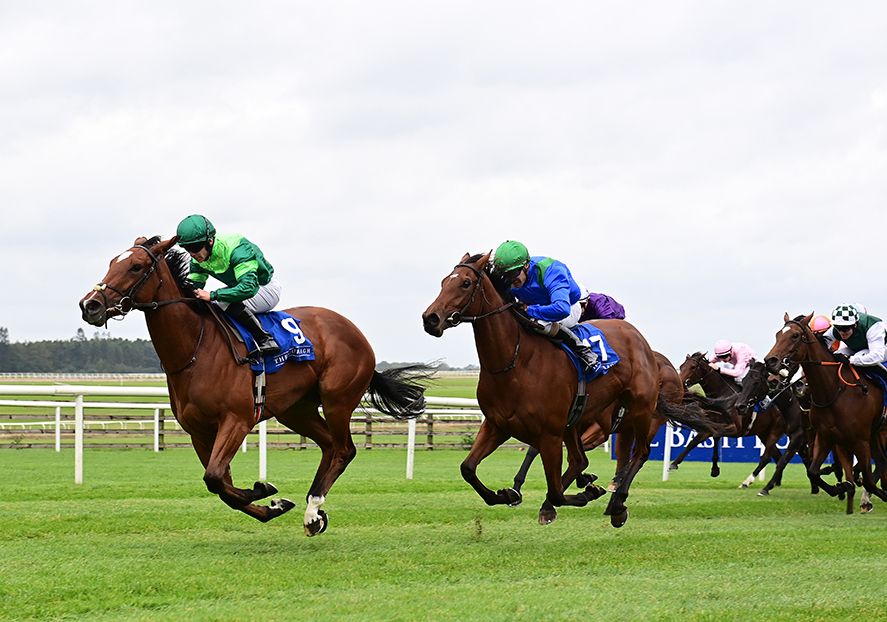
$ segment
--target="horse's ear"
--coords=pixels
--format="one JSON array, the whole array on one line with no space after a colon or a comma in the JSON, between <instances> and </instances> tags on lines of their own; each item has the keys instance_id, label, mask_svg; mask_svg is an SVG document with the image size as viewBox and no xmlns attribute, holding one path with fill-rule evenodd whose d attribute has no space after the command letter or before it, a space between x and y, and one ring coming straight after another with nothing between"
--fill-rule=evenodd
<instances>
[{"instance_id":1,"label":"horse's ear","mask_svg":"<svg viewBox=\"0 0 887 622\"><path fill-rule=\"evenodd\" d=\"M154 247L154 249L157 254L164 254L175 244L177 240L177 236L173 236L171 239L163 241L158 241Z\"/></svg>"},{"instance_id":2,"label":"horse's ear","mask_svg":"<svg viewBox=\"0 0 887 622\"><path fill-rule=\"evenodd\" d=\"M490 257L493 251L491 250L487 252L487 253L480 257L476 263L477 267L481 269L484 269L489 261Z\"/></svg>"},{"instance_id":3,"label":"horse's ear","mask_svg":"<svg viewBox=\"0 0 887 622\"><path fill-rule=\"evenodd\" d=\"M460 263L465 263L470 258L470 254L466 252L460 261Z\"/></svg>"},{"instance_id":4,"label":"horse's ear","mask_svg":"<svg viewBox=\"0 0 887 622\"><path fill-rule=\"evenodd\" d=\"M137 246L142 245L148 240L148 238L144 236L139 236L134 240L133 245L133 246Z\"/></svg>"},{"instance_id":5,"label":"horse's ear","mask_svg":"<svg viewBox=\"0 0 887 622\"><path fill-rule=\"evenodd\" d=\"M786 322L786 323L790 321L790 318L787 312L785 312L784 317L784 322Z\"/></svg>"},{"instance_id":6,"label":"horse's ear","mask_svg":"<svg viewBox=\"0 0 887 622\"><path fill-rule=\"evenodd\" d=\"M809 326L813 316L813 312L806 316L805 317L803 321L803 324Z\"/></svg>"}]
</instances>

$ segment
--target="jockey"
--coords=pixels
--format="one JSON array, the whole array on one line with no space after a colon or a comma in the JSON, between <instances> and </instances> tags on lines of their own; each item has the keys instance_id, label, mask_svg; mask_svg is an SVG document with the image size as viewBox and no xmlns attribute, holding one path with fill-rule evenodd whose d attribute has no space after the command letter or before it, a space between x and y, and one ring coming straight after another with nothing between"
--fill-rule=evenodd
<instances>
[{"instance_id":1,"label":"jockey","mask_svg":"<svg viewBox=\"0 0 887 622\"><path fill-rule=\"evenodd\" d=\"M623 306L613 298L603 293L597 293L587 292L579 302L583 311L579 321L582 322L595 319L625 319L625 311Z\"/></svg>"},{"instance_id":2,"label":"jockey","mask_svg":"<svg viewBox=\"0 0 887 622\"><path fill-rule=\"evenodd\" d=\"M727 376L739 384L749 371L750 364L755 358L755 353L749 346L743 343L721 339L714 344L713 355L709 360L711 367L719 371L722 375Z\"/></svg>"},{"instance_id":3,"label":"jockey","mask_svg":"<svg viewBox=\"0 0 887 622\"><path fill-rule=\"evenodd\" d=\"M281 285L273 276L274 269L266 259L260 249L240 234L217 235L215 228L207 218L201 215L190 215L180 222L177 228L177 243L191 256L189 279L196 285L195 294L198 299L216 303L249 331L256 341L256 351L262 354L275 354L281 350L272 335L264 330L255 314L272 310L279 301L281 292ZM227 286L210 292L203 289L210 275Z\"/></svg>"},{"instance_id":4,"label":"jockey","mask_svg":"<svg viewBox=\"0 0 887 622\"><path fill-rule=\"evenodd\" d=\"M820 336L832 326L830 319L825 315L816 315L810 320L809 326L812 332L817 335Z\"/></svg>"},{"instance_id":5,"label":"jockey","mask_svg":"<svg viewBox=\"0 0 887 622\"><path fill-rule=\"evenodd\" d=\"M530 257L527 248L520 242L510 240L503 243L496 249L493 261L493 272L511 285L511 293L518 301L527 304L526 313L535 322L539 332L564 341L577 356L589 372L598 364L597 354L570 329L577 324L582 313L580 302L582 291L565 264L551 258L540 256Z\"/></svg>"},{"instance_id":6,"label":"jockey","mask_svg":"<svg viewBox=\"0 0 887 622\"><path fill-rule=\"evenodd\" d=\"M827 344L833 352L847 356L851 364L859 366L881 366L887 359L887 345L885 345L885 328L881 319L875 316L859 312L855 305L843 304L836 307L832 314L832 328L826 331L823 336Z\"/></svg>"}]
</instances>

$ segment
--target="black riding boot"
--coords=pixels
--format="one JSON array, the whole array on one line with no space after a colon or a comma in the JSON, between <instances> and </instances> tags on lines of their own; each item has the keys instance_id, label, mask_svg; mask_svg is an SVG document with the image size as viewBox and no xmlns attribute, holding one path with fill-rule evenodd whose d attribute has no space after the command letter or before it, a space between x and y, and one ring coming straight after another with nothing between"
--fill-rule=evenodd
<instances>
[{"instance_id":1,"label":"black riding boot","mask_svg":"<svg viewBox=\"0 0 887 622\"><path fill-rule=\"evenodd\" d=\"M247 329L247 330L254 338L258 347L249 354L257 352L263 355L268 354L275 354L280 352L280 347L275 341L271 334L265 331L257 317L242 303L232 303L226 308L227 313Z\"/></svg>"},{"instance_id":2,"label":"black riding boot","mask_svg":"<svg viewBox=\"0 0 887 622\"><path fill-rule=\"evenodd\" d=\"M570 329L560 326L555 338L559 338L566 343L577 356L584 365L586 372L592 371L598 363L598 356L589 345L585 345Z\"/></svg>"}]
</instances>

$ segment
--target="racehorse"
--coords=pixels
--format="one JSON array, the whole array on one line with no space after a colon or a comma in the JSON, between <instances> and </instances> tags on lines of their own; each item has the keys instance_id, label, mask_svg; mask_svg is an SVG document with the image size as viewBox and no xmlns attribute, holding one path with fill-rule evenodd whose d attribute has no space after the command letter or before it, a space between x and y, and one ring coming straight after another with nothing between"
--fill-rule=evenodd
<instances>
[{"instance_id":1,"label":"racehorse","mask_svg":"<svg viewBox=\"0 0 887 622\"><path fill-rule=\"evenodd\" d=\"M800 364L804 371L811 393L810 420L816 434L810 463L807 468L810 480L832 496L847 497L846 514L852 514L855 489L851 456L855 456L861 468L860 473L864 490L887 501L887 456L881 431L883 423L883 391L879 386L864 376L859 376L855 370L845 359L839 360L808 327L813 314L790 319L786 312L783 327L776 334L776 341L766 356L765 363L770 372L776 373L785 368L793 361ZM832 447L846 480L833 487L822 480L818 470ZM870 466L873 458L881 485L879 489Z\"/></svg>"},{"instance_id":2,"label":"racehorse","mask_svg":"<svg viewBox=\"0 0 887 622\"><path fill-rule=\"evenodd\" d=\"M440 338L446 329L465 323L472 323L480 365L477 399L485 418L461 467L462 476L488 505L515 504L521 496L512 488L492 491L477 478L477 465L511 436L540 450L547 484L546 503L539 513L539 524L550 524L556 517L555 506L582 506L605 493L603 489L590 483L580 494L563 494L565 490L589 464L582 449L579 432L588 428L601 411L620 405L627 410L619 430L635 443L631 458L618 475L619 483L605 511L614 527L621 527L628 519L627 499L631 483L650 453L648 435L660 392L657 365L652 349L635 327L623 320L602 320L594 322L620 357L620 362L587 385L589 400L575 425L568 427L568 413L579 382L577 372L561 349L520 323L513 302L507 302L495 287L487 271L490 254L465 256L442 281L440 293L422 315L425 332ZM704 415L689 408L671 406L661 399L662 411L671 418L683 417L686 422L704 422ZM563 444L567 447L568 466L561 474Z\"/></svg>"},{"instance_id":3,"label":"racehorse","mask_svg":"<svg viewBox=\"0 0 887 622\"><path fill-rule=\"evenodd\" d=\"M254 376L228 332L208 303L197 300L188 277L188 258L172 248L177 239L139 238L131 248L111 260L107 275L79 302L84 321L99 327L109 318L125 316L131 309L143 310L152 342L166 374L172 411L182 428L190 435L192 444L205 469L203 479L209 491L219 496L224 503L264 523L295 507L288 499L273 500L269 506L253 503L279 492L271 483L256 482L251 490L233 487L229 463L257 421L253 392ZM306 535L312 536L327 530L328 516L321 507L332 485L357 453L350 432L350 418L367 391L375 408L397 418L417 416L424 406L423 388L416 382L429 371L420 366L376 373L374 353L361 331L345 317L321 307L297 307L286 311L300 320L302 331L314 345L316 360L285 364L277 373L268 374L263 419L274 418L290 429L315 441L323 453L308 495L303 523Z\"/></svg>"},{"instance_id":4,"label":"racehorse","mask_svg":"<svg viewBox=\"0 0 887 622\"><path fill-rule=\"evenodd\" d=\"M765 397L769 397L776 406L783 418L789 442L777 463L774 474L758 495L767 496L774 487L781 485L782 475L787 465L796 454L800 455L806 468L810 463L808 447L812 445L814 436L808 413L802 407L794 391L794 383L789 382L788 377L777 376L771 377L767 371L764 362L754 361L743 381L737 404L738 411L744 416L753 410Z\"/></svg>"},{"instance_id":5,"label":"racehorse","mask_svg":"<svg viewBox=\"0 0 887 622\"><path fill-rule=\"evenodd\" d=\"M740 484L740 488L747 488L771 460L778 462L781 456L776 444L784 432L785 427L782 418L773 406L757 414L743 415L736 411L735 399L738 395L740 387L711 367L705 353L697 352L687 357L680 367L681 377L686 387L698 384L703 388L706 396L723 399L723 403L727 410L732 412L734 421L731 429L726 429L720 436L713 438L713 448L711 476L716 478L720 473L718 464L719 454L719 441L722 436L735 438L751 435L757 436L764 445L764 450L757 465L751 474ZM700 432L686 447L670 465L670 470L675 470L691 451L709 437Z\"/></svg>"},{"instance_id":6,"label":"racehorse","mask_svg":"<svg viewBox=\"0 0 887 622\"><path fill-rule=\"evenodd\" d=\"M677 371L668 359L659 352L653 351L658 367L660 395L673 404L680 404L684 394L684 388ZM606 441L612 430L614 419L618 419L619 404L614 404L611 408L606 410L581 434L582 449L588 451L598 447ZM617 435L614 450L616 457L616 472L619 473L630 458L631 443L626 440L633 440L629 436ZM530 467L539 453L535 447L530 446L519 469L514 478L513 489L520 493ZM650 443L667 419L660 412L657 404L657 410L652 417L648 437ZM580 475L577 479L577 485L583 487L590 482ZM619 485L614 479L607 488L611 493Z\"/></svg>"}]
</instances>

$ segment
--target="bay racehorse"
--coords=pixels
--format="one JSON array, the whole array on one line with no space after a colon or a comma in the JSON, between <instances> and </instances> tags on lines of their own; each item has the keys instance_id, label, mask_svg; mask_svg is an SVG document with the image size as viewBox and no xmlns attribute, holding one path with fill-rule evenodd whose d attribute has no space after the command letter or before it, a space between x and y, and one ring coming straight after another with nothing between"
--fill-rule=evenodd
<instances>
[{"instance_id":1,"label":"bay racehorse","mask_svg":"<svg viewBox=\"0 0 887 622\"><path fill-rule=\"evenodd\" d=\"M600 413L620 404L626 412L619 431L634 443L630 460L617 476L619 483L605 511L614 527L622 527L629 517L625 504L631 483L649 455L649 431L659 398L660 387L656 359L648 343L636 328L623 320L594 321L621 360L605 374L588 383L588 401L578 421L568 429L568 413L578 386L577 372L562 349L520 323L513 302L505 300L488 275L489 254L465 256L443 280L440 293L421 316L427 333L440 338L446 329L469 322L473 327L480 365L477 399L485 418L461 467L462 476L488 505L514 505L521 497L511 488L492 491L477 477L477 465L511 436L540 450L547 484L546 502L539 514L539 522L546 525L556 519L556 506L583 506L605 492L591 483L580 494L564 494L565 490L589 464L581 448L580 431L586 430ZM704 421L704 414L660 401L667 417ZM568 466L561 474L563 445L567 448Z\"/></svg>"},{"instance_id":2,"label":"bay racehorse","mask_svg":"<svg viewBox=\"0 0 887 622\"><path fill-rule=\"evenodd\" d=\"M797 380L793 383L788 380L790 376L770 375L762 361L754 361L750 366L747 374L743 381L737 404L738 411L744 416L753 411L765 398L769 398L777 408L784 421L785 431L788 438L788 443L775 467L774 474L758 495L767 496L774 487L781 485L782 475L787 465L795 455L800 455L806 468L809 464L809 452L808 448L812 446L814 434L809 419L809 409L804 410L794 390L796 384L801 384L804 380Z\"/></svg>"},{"instance_id":3,"label":"bay racehorse","mask_svg":"<svg viewBox=\"0 0 887 622\"><path fill-rule=\"evenodd\" d=\"M710 366L706 353L697 352L687 356L680 368L680 374L686 388L698 383L708 397L714 398L722 404L722 409L731 415L733 423L721 431L719 435L713 437L713 446L711 476L716 478L720 473L718 462L719 456L719 442L722 437L735 438L752 435L758 437L763 444L764 450L758 463L751 474L740 483L740 488L747 488L772 459L776 463L782 456L776 445L784 433L785 425L774 405L758 413L741 414L736 407L740 386L725 377ZM670 463L670 469L674 471L692 450L711 436L701 432L691 440L680 454ZM706 409L710 414L713 409Z\"/></svg>"},{"instance_id":4,"label":"bay racehorse","mask_svg":"<svg viewBox=\"0 0 887 622\"><path fill-rule=\"evenodd\" d=\"M254 377L242 354L247 353L242 344L235 344L209 303L196 300L188 274L188 257L172 249L176 239L165 240L138 238L132 247L111 260L107 275L79 302L84 321L100 327L110 318L121 317L134 309L144 311L149 334L166 375L171 407L178 422L188 434L205 471L203 479L209 491L219 496L225 504L265 523L295 507L291 501L282 498L265 505L253 503L278 493L271 483L256 482L251 490L234 487L229 464L257 420L252 388ZM301 329L314 345L316 360L285 364L278 372L268 375L263 419L274 418L293 431L315 441L323 454L308 493L303 523L306 535L312 536L327 530L328 516L321 507L331 487L357 453L350 433L350 418L367 391L375 408L397 418L417 416L424 406L423 388L415 381L427 371L419 367L377 373L373 351L361 331L345 317L321 307L298 307L286 311L301 321Z\"/></svg>"},{"instance_id":5,"label":"bay racehorse","mask_svg":"<svg viewBox=\"0 0 887 622\"><path fill-rule=\"evenodd\" d=\"M795 362L801 364L810 389L811 399L810 421L816 434L808 471L810 480L832 496L847 497L846 514L852 514L855 490L852 457L856 457L865 491L887 501L887 456L885 452L883 422L883 391L878 385L856 371L846 359L839 360L808 327L813 314L792 319L785 313L783 326L776 334L775 343L766 356L765 363L771 372L776 373ZM846 480L833 486L822 480L819 469L830 449L834 449L834 457L840 464ZM879 488L870 468L874 459Z\"/></svg>"}]
</instances>

